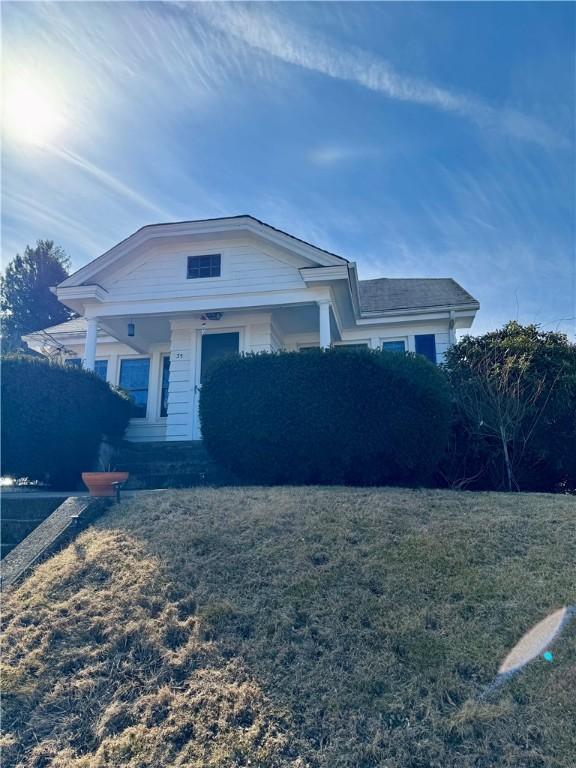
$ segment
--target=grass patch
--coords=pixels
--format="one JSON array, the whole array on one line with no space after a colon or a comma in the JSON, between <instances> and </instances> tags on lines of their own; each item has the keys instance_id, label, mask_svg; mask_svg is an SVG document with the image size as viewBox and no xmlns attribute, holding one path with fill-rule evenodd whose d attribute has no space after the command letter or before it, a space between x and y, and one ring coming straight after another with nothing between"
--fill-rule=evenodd
<instances>
[{"instance_id":1,"label":"grass patch","mask_svg":"<svg viewBox=\"0 0 576 768\"><path fill-rule=\"evenodd\" d=\"M557 607L576 602L574 498L557 496L458 493L393 489L306 488L205 489L148 494L123 503L65 550L43 565L5 602L4 766L64 768L246 766L309 768L572 768L576 763L576 640L568 629L551 664L537 660L502 689L493 701L478 703L478 696L493 678L500 662L526 629Z\"/></svg>"}]
</instances>

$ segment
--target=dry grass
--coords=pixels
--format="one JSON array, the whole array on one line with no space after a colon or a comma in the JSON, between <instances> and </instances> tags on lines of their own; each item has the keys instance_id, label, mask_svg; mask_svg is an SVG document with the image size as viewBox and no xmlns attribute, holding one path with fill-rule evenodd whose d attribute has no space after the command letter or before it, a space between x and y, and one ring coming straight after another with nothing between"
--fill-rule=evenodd
<instances>
[{"instance_id":1,"label":"dry grass","mask_svg":"<svg viewBox=\"0 0 576 768\"><path fill-rule=\"evenodd\" d=\"M538 659L487 702L477 704L477 696L493 678L500 660L526 629L556 607L576 602L575 501L570 497L399 490L319 488L233 489L152 493L123 504L33 574L6 602L4 609L4 765L31 768L200 768L241 766L335 768L554 768L576 766L576 639L569 629L556 649L553 665Z\"/></svg>"}]
</instances>

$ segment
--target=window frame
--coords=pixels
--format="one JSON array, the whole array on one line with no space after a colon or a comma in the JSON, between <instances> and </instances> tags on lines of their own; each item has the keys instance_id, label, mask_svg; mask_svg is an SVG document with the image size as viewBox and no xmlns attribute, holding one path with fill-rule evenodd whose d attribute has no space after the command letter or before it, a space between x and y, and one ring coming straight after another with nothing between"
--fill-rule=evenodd
<instances>
[{"instance_id":1,"label":"window frame","mask_svg":"<svg viewBox=\"0 0 576 768\"><path fill-rule=\"evenodd\" d=\"M355 347L370 349L371 347L369 339L360 339L358 340L349 340L334 342L332 344L333 347L344 347L348 346Z\"/></svg>"},{"instance_id":2,"label":"window frame","mask_svg":"<svg viewBox=\"0 0 576 768\"><path fill-rule=\"evenodd\" d=\"M393 352L384 348L384 343L395 342L402 342L404 345L403 355L410 351L409 340L407 336L399 336L397 337L379 337L379 343L378 348L382 351L387 351L391 352L395 354L402 354L402 352Z\"/></svg>"},{"instance_id":3,"label":"window frame","mask_svg":"<svg viewBox=\"0 0 576 768\"><path fill-rule=\"evenodd\" d=\"M76 368L84 369L83 358L81 357L71 357L64 359L63 364L65 367ZM95 358L95 365L93 373L97 376L96 369L96 363L106 363L106 370L104 378L99 376L103 381L108 382L108 374L109 358L106 357L102 358Z\"/></svg>"},{"instance_id":4,"label":"window frame","mask_svg":"<svg viewBox=\"0 0 576 768\"><path fill-rule=\"evenodd\" d=\"M165 353L161 353L160 358L160 374L159 378L160 388L159 407L158 412L158 418L164 420L168 418L168 397L166 403L166 415L162 415L162 397L164 388L163 384L164 362L167 358L170 362L170 353L169 352ZM167 396L169 392L169 370L168 372L168 377Z\"/></svg>"},{"instance_id":5,"label":"window frame","mask_svg":"<svg viewBox=\"0 0 576 768\"><path fill-rule=\"evenodd\" d=\"M209 280L212 281L221 279L223 273L222 264L223 260L221 251L214 253L192 254L187 255L186 264L186 280L195 280L199 279L205 281ZM216 275L209 275L203 276L199 275L195 276L190 276L190 261L203 258L213 258L218 256L219 262L219 273Z\"/></svg>"},{"instance_id":6,"label":"window frame","mask_svg":"<svg viewBox=\"0 0 576 768\"><path fill-rule=\"evenodd\" d=\"M150 382L152 370L152 360L151 356L143 355L135 356L125 355L123 356L119 356L118 363L117 385L119 389L121 389L130 395L130 391L125 389L121 384L122 365L123 361L148 360L148 373L146 407L146 411L144 415L137 416L130 414L130 420L147 420L149 416L150 394Z\"/></svg>"}]
</instances>

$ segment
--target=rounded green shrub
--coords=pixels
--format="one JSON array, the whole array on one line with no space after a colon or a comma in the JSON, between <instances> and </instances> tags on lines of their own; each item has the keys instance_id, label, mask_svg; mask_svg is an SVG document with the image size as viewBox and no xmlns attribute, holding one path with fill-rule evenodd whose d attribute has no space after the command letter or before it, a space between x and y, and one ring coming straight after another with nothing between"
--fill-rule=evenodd
<instances>
[{"instance_id":1,"label":"rounded green shrub","mask_svg":"<svg viewBox=\"0 0 576 768\"><path fill-rule=\"evenodd\" d=\"M423 358L386 352L337 348L325 351L268 353L228 357L216 362L209 371L201 390L200 411L203 438L208 451L214 460L249 482L353 484L423 483L431 477L444 450L450 427L450 405L449 390L441 371Z\"/></svg>"},{"instance_id":2,"label":"rounded green shrub","mask_svg":"<svg viewBox=\"0 0 576 768\"><path fill-rule=\"evenodd\" d=\"M1 384L1 428L2 446L1 467L2 475L48 482L55 486L77 482L81 472L93 468L101 441L104 437L113 442L123 435L130 416L130 402L126 396L116 391L93 373L74 367L67 367L38 358L15 356L2 359Z\"/></svg>"}]
</instances>

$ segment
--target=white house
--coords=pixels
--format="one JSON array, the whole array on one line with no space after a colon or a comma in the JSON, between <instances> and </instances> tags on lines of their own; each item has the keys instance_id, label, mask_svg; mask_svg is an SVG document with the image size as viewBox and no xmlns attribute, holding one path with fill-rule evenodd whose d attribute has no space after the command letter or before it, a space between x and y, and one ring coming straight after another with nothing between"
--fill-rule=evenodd
<instances>
[{"instance_id":1,"label":"white house","mask_svg":"<svg viewBox=\"0 0 576 768\"><path fill-rule=\"evenodd\" d=\"M359 280L355 263L287 234L248 215L145 226L73 274L54 289L58 299L81 317L24 337L30 348L50 356L60 356L69 364L81 364L131 393L136 405L126 437L132 441L199 440L198 394L207 361L227 353L302 349L335 345L354 345L420 353L439 363L448 346L454 342L456 330L470 327L480 304L451 278Z\"/></svg>"}]
</instances>

